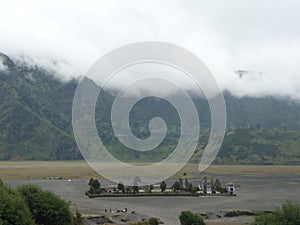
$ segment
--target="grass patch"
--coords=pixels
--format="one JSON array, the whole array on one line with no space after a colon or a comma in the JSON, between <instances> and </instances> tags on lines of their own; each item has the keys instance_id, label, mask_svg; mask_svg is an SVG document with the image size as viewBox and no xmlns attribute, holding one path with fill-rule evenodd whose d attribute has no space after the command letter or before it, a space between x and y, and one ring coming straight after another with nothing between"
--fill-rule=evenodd
<instances>
[{"instance_id":1,"label":"grass patch","mask_svg":"<svg viewBox=\"0 0 300 225\"><path fill-rule=\"evenodd\" d=\"M85 161L23 161L19 162L13 161L0 161L0 178L3 180L18 180L41 179L48 177L57 177L79 179L87 179L91 177L98 178L102 177L94 171ZM231 166L227 165L212 165L204 172L217 175L231 175L229 174L253 177L258 176L262 177L265 176L287 176L289 175L300 176L300 166L260 166L238 165ZM188 179L200 175L197 164L188 164L180 171L173 176L176 178L181 177L185 172Z\"/></svg>"}]
</instances>

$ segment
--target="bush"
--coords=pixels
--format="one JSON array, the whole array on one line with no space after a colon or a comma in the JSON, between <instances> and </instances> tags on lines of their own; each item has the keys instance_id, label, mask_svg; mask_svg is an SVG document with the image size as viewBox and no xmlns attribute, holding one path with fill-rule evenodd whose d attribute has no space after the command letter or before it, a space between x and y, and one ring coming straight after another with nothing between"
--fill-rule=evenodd
<instances>
[{"instance_id":1,"label":"bush","mask_svg":"<svg viewBox=\"0 0 300 225\"><path fill-rule=\"evenodd\" d=\"M33 218L37 224L50 225L69 225L73 224L72 215L69 210L69 204L67 203L51 192L42 190L40 187L33 185L24 185L17 188L18 192L22 195L32 214Z\"/></svg>"},{"instance_id":2,"label":"bush","mask_svg":"<svg viewBox=\"0 0 300 225\"><path fill-rule=\"evenodd\" d=\"M256 225L299 225L300 223L300 205L296 204L291 201L287 201L287 202L283 204L281 208L275 210L274 213L267 213L261 214L255 217L255 221L251 224Z\"/></svg>"},{"instance_id":3,"label":"bush","mask_svg":"<svg viewBox=\"0 0 300 225\"><path fill-rule=\"evenodd\" d=\"M17 192L11 189L7 186L2 183L1 182L0 189L0 225L33 225L34 223L32 216L28 207L25 203L21 195Z\"/></svg>"},{"instance_id":4,"label":"bush","mask_svg":"<svg viewBox=\"0 0 300 225\"><path fill-rule=\"evenodd\" d=\"M202 217L192 213L193 212L188 211L184 211L180 214L179 218L181 225L205 225L204 221Z\"/></svg>"},{"instance_id":5,"label":"bush","mask_svg":"<svg viewBox=\"0 0 300 225\"><path fill-rule=\"evenodd\" d=\"M150 218L148 222L149 225L158 225L159 223L158 219L156 218Z\"/></svg>"},{"instance_id":6,"label":"bush","mask_svg":"<svg viewBox=\"0 0 300 225\"><path fill-rule=\"evenodd\" d=\"M156 218L151 218L147 221L143 222L139 222L132 224L134 223L130 223L130 225L158 225L159 224L159 220Z\"/></svg>"}]
</instances>

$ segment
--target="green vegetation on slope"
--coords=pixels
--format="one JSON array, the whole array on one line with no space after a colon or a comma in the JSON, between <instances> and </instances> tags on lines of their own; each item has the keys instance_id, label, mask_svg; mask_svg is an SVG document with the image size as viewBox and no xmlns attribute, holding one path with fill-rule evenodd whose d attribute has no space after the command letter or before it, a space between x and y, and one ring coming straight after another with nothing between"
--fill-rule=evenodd
<instances>
[{"instance_id":1,"label":"green vegetation on slope","mask_svg":"<svg viewBox=\"0 0 300 225\"><path fill-rule=\"evenodd\" d=\"M71 121L72 102L78 81L74 79L64 83L50 73L38 67L27 67L23 62L16 64L4 55L0 53L1 59L8 69L0 71L0 160L66 160L83 159L75 143ZM225 92L228 115L228 129L224 143L216 160L215 164L299 164L300 144L298 138L300 134L300 104L286 99L277 99L272 97L252 98L248 97L238 98ZM147 138L150 134L148 127L150 119L157 116L162 117L166 122L168 129L166 137L157 149L147 152L140 152L128 149L120 143L113 133L110 118L111 108L114 97L106 91L102 91L96 109L96 123L99 134L108 150L116 157L126 162L155 162L166 158L174 149L177 144L180 133L180 120L178 114L173 106L164 100L152 97L142 99L132 109L129 122L133 133L140 138ZM194 96L193 98L199 113L200 122L202 131L200 135L199 146L193 159L194 162L201 157L201 151L205 146L208 139L208 132L210 121L209 107L206 100Z\"/></svg>"},{"instance_id":2,"label":"green vegetation on slope","mask_svg":"<svg viewBox=\"0 0 300 225\"><path fill-rule=\"evenodd\" d=\"M300 132L293 130L276 130L274 129L270 130L262 129L240 129L238 130L228 131L221 149L215 163L224 164L241 164L264 165L268 165L275 164L273 165L288 164L295 165L300 164L300 156L299 152L300 148Z\"/></svg>"},{"instance_id":3,"label":"green vegetation on slope","mask_svg":"<svg viewBox=\"0 0 300 225\"><path fill-rule=\"evenodd\" d=\"M4 71L0 71L0 160L38 160L73 159L78 157L78 153L72 132L71 123L71 106L75 88L77 83L74 80L67 83L63 83L42 69L36 68L30 68L23 66L17 66L10 63L8 69Z\"/></svg>"}]
</instances>

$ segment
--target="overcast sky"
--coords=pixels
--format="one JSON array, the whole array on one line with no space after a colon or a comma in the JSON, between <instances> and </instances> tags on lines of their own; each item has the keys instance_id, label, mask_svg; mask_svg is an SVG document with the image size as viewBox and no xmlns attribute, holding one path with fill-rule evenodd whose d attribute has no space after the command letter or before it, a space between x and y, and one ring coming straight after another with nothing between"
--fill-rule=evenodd
<instances>
[{"instance_id":1,"label":"overcast sky","mask_svg":"<svg viewBox=\"0 0 300 225\"><path fill-rule=\"evenodd\" d=\"M121 0L93 1L27 1L1 0L0 5L0 51L11 56L28 55L32 57L34 61L45 67L53 67L52 60L63 61L57 68L61 73L68 77L84 73L93 62L107 52L122 45L139 41L163 41L173 43L189 49L202 59L215 76L222 89L226 89L237 95L246 95L258 96L262 95L289 96L295 99L300 99L300 1L294 0L279 1L275 0L212 0L178 1L174 0L166 1ZM243 69L252 71L241 79L233 71Z\"/></svg>"}]
</instances>

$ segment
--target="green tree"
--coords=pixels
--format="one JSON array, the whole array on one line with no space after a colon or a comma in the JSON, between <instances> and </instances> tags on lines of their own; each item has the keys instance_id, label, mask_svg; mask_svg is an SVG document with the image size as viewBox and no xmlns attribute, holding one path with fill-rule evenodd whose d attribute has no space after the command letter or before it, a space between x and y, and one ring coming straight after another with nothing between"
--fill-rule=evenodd
<instances>
[{"instance_id":1,"label":"green tree","mask_svg":"<svg viewBox=\"0 0 300 225\"><path fill-rule=\"evenodd\" d=\"M154 188L153 185L151 185L150 184L149 189L150 194L152 192Z\"/></svg>"},{"instance_id":2,"label":"green tree","mask_svg":"<svg viewBox=\"0 0 300 225\"><path fill-rule=\"evenodd\" d=\"M50 225L71 225L73 222L72 214L69 210L69 204L62 200L58 196L51 192L42 190L41 188L35 185L27 184L29 185L23 185L17 188L17 191L21 194L29 208L32 214L34 219L37 224Z\"/></svg>"},{"instance_id":3,"label":"green tree","mask_svg":"<svg viewBox=\"0 0 300 225\"><path fill-rule=\"evenodd\" d=\"M283 204L281 208L275 210L274 213L265 214L261 214L255 217L255 221L251 224L256 225L296 225L300 224L300 205L297 204L291 201L288 201Z\"/></svg>"},{"instance_id":4,"label":"green tree","mask_svg":"<svg viewBox=\"0 0 300 225\"><path fill-rule=\"evenodd\" d=\"M125 188L124 184L120 183L118 185L118 190L121 191L123 192L121 193L125 193Z\"/></svg>"},{"instance_id":5,"label":"green tree","mask_svg":"<svg viewBox=\"0 0 300 225\"><path fill-rule=\"evenodd\" d=\"M179 183L180 187L179 190L183 190L183 182L182 178L179 178Z\"/></svg>"},{"instance_id":6,"label":"green tree","mask_svg":"<svg viewBox=\"0 0 300 225\"><path fill-rule=\"evenodd\" d=\"M131 188L127 186L126 188L126 192L127 194L132 192Z\"/></svg>"},{"instance_id":7,"label":"green tree","mask_svg":"<svg viewBox=\"0 0 300 225\"><path fill-rule=\"evenodd\" d=\"M139 189L138 185L134 185L132 189L133 189L133 193L138 193Z\"/></svg>"},{"instance_id":8,"label":"green tree","mask_svg":"<svg viewBox=\"0 0 300 225\"><path fill-rule=\"evenodd\" d=\"M32 215L29 209L21 195L7 186L2 184L1 186L0 184L0 224L3 225L33 225L34 223L33 218L32 220Z\"/></svg>"},{"instance_id":9,"label":"green tree","mask_svg":"<svg viewBox=\"0 0 300 225\"><path fill-rule=\"evenodd\" d=\"M101 186L100 182L96 179L91 178L88 184L90 186L89 191L90 194L100 194L101 192Z\"/></svg>"},{"instance_id":10,"label":"green tree","mask_svg":"<svg viewBox=\"0 0 300 225\"><path fill-rule=\"evenodd\" d=\"M189 183L187 178L185 178L185 189L189 189Z\"/></svg>"},{"instance_id":11,"label":"green tree","mask_svg":"<svg viewBox=\"0 0 300 225\"><path fill-rule=\"evenodd\" d=\"M205 225L204 221L202 217L195 214L189 211L184 211L180 214L179 218L181 225Z\"/></svg>"},{"instance_id":12,"label":"green tree","mask_svg":"<svg viewBox=\"0 0 300 225\"><path fill-rule=\"evenodd\" d=\"M164 182L166 181L162 181L160 185L160 188L163 193L166 189L167 187L167 184Z\"/></svg>"},{"instance_id":13,"label":"green tree","mask_svg":"<svg viewBox=\"0 0 300 225\"><path fill-rule=\"evenodd\" d=\"M179 181L175 181L175 182L172 187L173 191L175 192L180 190L181 186Z\"/></svg>"},{"instance_id":14,"label":"green tree","mask_svg":"<svg viewBox=\"0 0 300 225\"><path fill-rule=\"evenodd\" d=\"M217 191L221 191L222 190L222 186L220 181L218 180L220 179L216 179L215 182L215 190Z\"/></svg>"}]
</instances>

